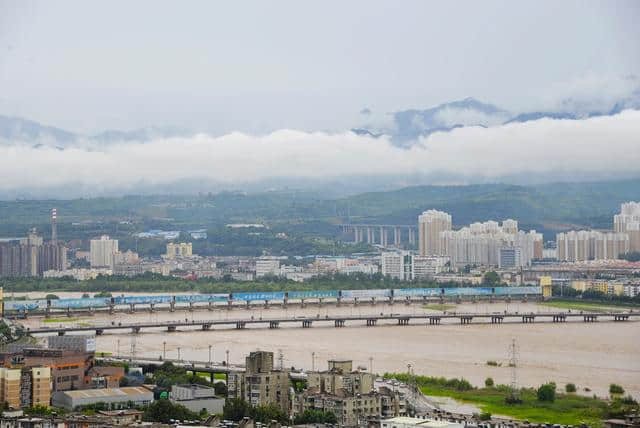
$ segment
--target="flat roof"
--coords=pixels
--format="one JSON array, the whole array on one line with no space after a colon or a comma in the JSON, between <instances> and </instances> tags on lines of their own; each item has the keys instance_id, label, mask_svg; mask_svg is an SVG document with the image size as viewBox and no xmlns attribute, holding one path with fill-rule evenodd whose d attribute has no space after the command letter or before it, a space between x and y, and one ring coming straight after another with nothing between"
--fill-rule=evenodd
<instances>
[{"instance_id":1,"label":"flat roof","mask_svg":"<svg viewBox=\"0 0 640 428\"><path fill-rule=\"evenodd\" d=\"M82 390L64 391L63 393L73 398L96 398L111 397L146 394L152 394L152 392L143 387L123 387L121 388L114 388L92 389Z\"/></svg>"}]
</instances>

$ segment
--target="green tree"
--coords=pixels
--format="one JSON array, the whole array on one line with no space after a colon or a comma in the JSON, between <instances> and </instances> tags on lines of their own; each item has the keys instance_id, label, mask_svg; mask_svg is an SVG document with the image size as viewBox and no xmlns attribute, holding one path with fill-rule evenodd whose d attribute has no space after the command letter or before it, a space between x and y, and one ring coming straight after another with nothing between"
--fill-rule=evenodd
<instances>
[{"instance_id":1,"label":"green tree","mask_svg":"<svg viewBox=\"0 0 640 428\"><path fill-rule=\"evenodd\" d=\"M610 384L609 391L612 394L624 394L625 391L623 387L619 385L615 384Z\"/></svg>"},{"instance_id":2,"label":"green tree","mask_svg":"<svg viewBox=\"0 0 640 428\"><path fill-rule=\"evenodd\" d=\"M246 416L250 416L251 406L242 399L234 398L236 399L227 399L223 408L223 418L227 420L238 421Z\"/></svg>"},{"instance_id":3,"label":"green tree","mask_svg":"<svg viewBox=\"0 0 640 428\"><path fill-rule=\"evenodd\" d=\"M181 405L172 403L171 401L164 399L156 400L146 408L143 415L143 420L149 422L169 423L170 419L179 420L199 420L200 418L198 414Z\"/></svg>"},{"instance_id":4,"label":"green tree","mask_svg":"<svg viewBox=\"0 0 640 428\"><path fill-rule=\"evenodd\" d=\"M298 414L294 420L295 425L304 424L322 423L331 424L337 424L337 419L334 413L311 409L306 409L302 414Z\"/></svg>"},{"instance_id":5,"label":"green tree","mask_svg":"<svg viewBox=\"0 0 640 428\"><path fill-rule=\"evenodd\" d=\"M538 401L549 402L554 402L556 394L556 384L552 382L541 385L537 391L537 397Z\"/></svg>"},{"instance_id":6,"label":"green tree","mask_svg":"<svg viewBox=\"0 0 640 428\"><path fill-rule=\"evenodd\" d=\"M483 279L483 284L490 286L493 286L501 284L500 277L495 271L489 271L484 274Z\"/></svg>"},{"instance_id":7,"label":"green tree","mask_svg":"<svg viewBox=\"0 0 640 428\"><path fill-rule=\"evenodd\" d=\"M487 377L485 380L485 386L489 388L494 386L494 381L491 377Z\"/></svg>"},{"instance_id":8,"label":"green tree","mask_svg":"<svg viewBox=\"0 0 640 428\"><path fill-rule=\"evenodd\" d=\"M577 389L576 388L575 384L571 383L567 383L565 386L565 391L568 393L575 393Z\"/></svg>"}]
</instances>

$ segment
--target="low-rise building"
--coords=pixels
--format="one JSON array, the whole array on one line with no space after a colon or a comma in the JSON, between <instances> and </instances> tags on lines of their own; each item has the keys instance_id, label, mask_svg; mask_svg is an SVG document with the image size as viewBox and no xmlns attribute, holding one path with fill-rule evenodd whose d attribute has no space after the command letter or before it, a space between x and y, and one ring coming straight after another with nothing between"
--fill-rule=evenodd
<instances>
[{"instance_id":1,"label":"low-rise building","mask_svg":"<svg viewBox=\"0 0 640 428\"><path fill-rule=\"evenodd\" d=\"M149 404L154 401L153 392L146 388L142 387L125 387L119 388L92 389L68 391L59 391L53 394L52 403L55 407L60 407L71 410L84 406L100 403L105 403L111 405L112 407L124 409L132 405L136 406Z\"/></svg>"},{"instance_id":2,"label":"low-rise building","mask_svg":"<svg viewBox=\"0 0 640 428\"><path fill-rule=\"evenodd\" d=\"M194 412L200 412L203 408L210 414L221 414L223 410L225 400L216 396L213 388L201 385L193 384L187 384L185 385L176 385L172 386L169 397L172 402L181 405Z\"/></svg>"}]
</instances>

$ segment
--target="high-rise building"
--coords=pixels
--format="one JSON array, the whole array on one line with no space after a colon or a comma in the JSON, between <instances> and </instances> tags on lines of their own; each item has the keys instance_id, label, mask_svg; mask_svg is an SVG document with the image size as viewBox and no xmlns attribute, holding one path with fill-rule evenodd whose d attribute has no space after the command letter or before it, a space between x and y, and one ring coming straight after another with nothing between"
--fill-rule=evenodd
<instances>
[{"instance_id":1,"label":"high-rise building","mask_svg":"<svg viewBox=\"0 0 640 428\"><path fill-rule=\"evenodd\" d=\"M621 204L620 213L614 216L614 232L621 233L626 233L629 237L629 252L640 252L640 202L629 202Z\"/></svg>"},{"instance_id":2,"label":"high-rise building","mask_svg":"<svg viewBox=\"0 0 640 428\"><path fill-rule=\"evenodd\" d=\"M261 257L256 260L256 277L263 277L269 275L279 275L280 271L280 262L277 258L271 257Z\"/></svg>"},{"instance_id":3,"label":"high-rise building","mask_svg":"<svg viewBox=\"0 0 640 428\"><path fill-rule=\"evenodd\" d=\"M444 255L445 250L442 244L440 237L441 232L450 231L452 226L451 215L441 211L433 210L429 210L422 213L418 218L419 228L419 252L421 256L430 255Z\"/></svg>"},{"instance_id":4,"label":"high-rise building","mask_svg":"<svg viewBox=\"0 0 640 428\"><path fill-rule=\"evenodd\" d=\"M190 257L193 255L192 250L192 243L175 243L169 242L166 247L166 253L165 257L169 259L173 259L183 257Z\"/></svg>"},{"instance_id":5,"label":"high-rise building","mask_svg":"<svg viewBox=\"0 0 640 428\"><path fill-rule=\"evenodd\" d=\"M499 268L517 268L522 266L521 255L521 251L520 247L504 247L500 249Z\"/></svg>"},{"instance_id":6,"label":"high-rise building","mask_svg":"<svg viewBox=\"0 0 640 428\"><path fill-rule=\"evenodd\" d=\"M556 234L557 255L557 259L561 261L580 261L597 260L616 259L623 254L629 252L630 239L627 233L618 232L583 231L572 231Z\"/></svg>"},{"instance_id":7,"label":"high-rise building","mask_svg":"<svg viewBox=\"0 0 640 428\"><path fill-rule=\"evenodd\" d=\"M48 407L50 402L51 394L51 371L49 367L10 368L2 367L0 370L0 402L6 403L11 408L18 409L26 407L32 407L39 406Z\"/></svg>"},{"instance_id":8,"label":"high-rise building","mask_svg":"<svg viewBox=\"0 0 640 428\"><path fill-rule=\"evenodd\" d=\"M92 239L90 242L90 261L91 267L106 267L114 269L114 257L118 250L118 240L111 240L108 235L103 235L98 239Z\"/></svg>"},{"instance_id":9,"label":"high-rise building","mask_svg":"<svg viewBox=\"0 0 640 428\"><path fill-rule=\"evenodd\" d=\"M450 256L451 266L475 265L500 266L500 250L504 248L519 248L520 255L517 261L518 265L513 267L520 267L530 265L532 259L542 259L543 239L542 235L534 230L527 232L518 230L518 222L508 218L500 224L494 221L489 221L482 223L474 223L459 230L440 232L445 255Z\"/></svg>"}]
</instances>

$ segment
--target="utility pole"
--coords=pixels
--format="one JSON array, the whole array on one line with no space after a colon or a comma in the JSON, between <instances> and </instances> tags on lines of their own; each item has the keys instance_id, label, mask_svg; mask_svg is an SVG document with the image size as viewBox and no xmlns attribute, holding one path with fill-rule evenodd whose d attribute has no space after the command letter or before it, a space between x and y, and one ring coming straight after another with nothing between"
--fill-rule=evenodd
<instances>
[{"instance_id":1,"label":"utility pole","mask_svg":"<svg viewBox=\"0 0 640 428\"><path fill-rule=\"evenodd\" d=\"M226 353L226 365L228 368L229 364L229 351L227 348Z\"/></svg>"},{"instance_id":2,"label":"utility pole","mask_svg":"<svg viewBox=\"0 0 640 428\"><path fill-rule=\"evenodd\" d=\"M163 352L162 357L163 355L163 362L166 358L166 341L163 341Z\"/></svg>"},{"instance_id":3,"label":"utility pole","mask_svg":"<svg viewBox=\"0 0 640 428\"><path fill-rule=\"evenodd\" d=\"M131 342L130 361L133 362L135 361L136 355L136 337L137 337L136 333L133 333L132 336Z\"/></svg>"},{"instance_id":4,"label":"utility pole","mask_svg":"<svg viewBox=\"0 0 640 428\"><path fill-rule=\"evenodd\" d=\"M315 352L312 352L312 370L310 371L314 372L315 370Z\"/></svg>"},{"instance_id":5,"label":"utility pole","mask_svg":"<svg viewBox=\"0 0 640 428\"><path fill-rule=\"evenodd\" d=\"M182 349L179 347L177 347L177 355L178 361L181 361L180 350Z\"/></svg>"},{"instance_id":6,"label":"utility pole","mask_svg":"<svg viewBox=\"0 0 640 428\"><path fill-rule=\"evenodd\" d=\"M520 402L517 380L518 349L515 338L514 338L509 348L509 352L510 356L509 361L509 366L511 370L511 382L510 386L511 390L511 399L515 402Z\"/></svg>"},{"instance_id":7,"label":"utility pole","mask_svg":"<svg viewBox=\"0 0 640 428\"><path fill-rule=\"evenodd\" d=\"M211 365L212 359L212 345L210 345L208 346L209 356L209 365Z\"/></svg>"}]
</instances>

